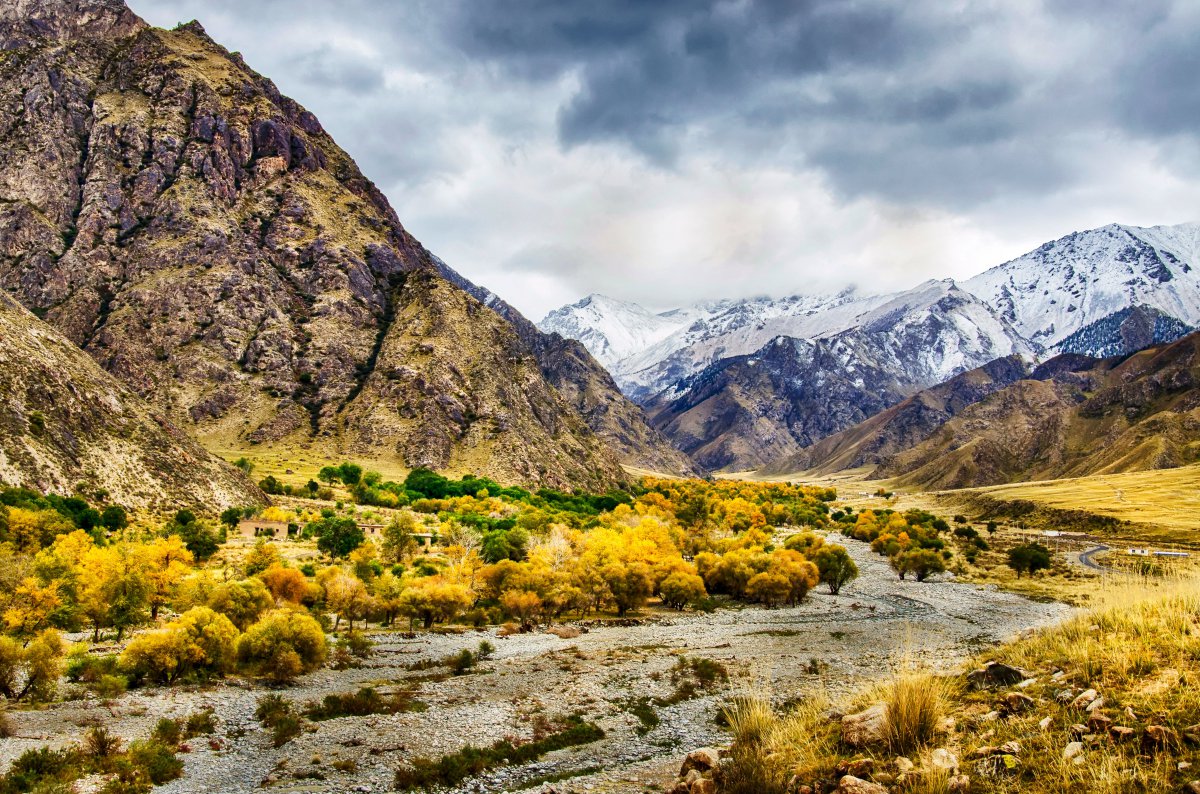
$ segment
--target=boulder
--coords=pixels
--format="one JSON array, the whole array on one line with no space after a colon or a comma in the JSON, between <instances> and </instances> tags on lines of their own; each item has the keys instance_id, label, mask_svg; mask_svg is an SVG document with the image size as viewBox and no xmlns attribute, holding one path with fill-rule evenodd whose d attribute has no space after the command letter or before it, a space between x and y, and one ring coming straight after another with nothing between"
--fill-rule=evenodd
<instances>
[{"instance_id":1,"label":"boulder","mask_svg":"<svg viewBox=\"0 0 1200 794\"><path fill-rule=\"evenodd\" d=\"M887 789L876 783L860 779L850 775L846 775L841 778L834 794L888 794Z\"/></svg>"},{"instance_id":2,"label":"boulder","mask_svg":"<svg viewBox=\"0 0 1200 794\"><path fill-rule=\"evenodd\" d=\"M1076 696L1071 702L1071 707L1079 709L1086 709L1088 705L1097 700L1099 696L1098 692L1094 689L1089 689Z\"/></svg>"},{"instance_id":3,"label":"boulder","mask_svg":"<svg viewBox=\"0 0 1200 794\"><path fill-rule=\"evenodd\" d=\"M715 782L711 779L701 779L692 784L690 790L690 794L716 794L717 790Z\"/></svg>"},{"instance_id":4,"label":"boulder","mask_svg":"<svg viewBox=\"0 0 1200 794\"><path fill-rule=\"evenodd\" d=\"M1162 750L1179 743L1178 733L1169 727L1158 725L1151 725L1146 728L1143 738L1143 749L1150 751Z\"/></svg>"},{"instance_id":5,"label":"boulder","mask_svg":"<svg viewBox=\"0 0 1200 794\"><path fill-rule=\"evenodd\" d=\"M958 758L948 750L944 748L937 748L931 754L930 759L930 763L933 767L951 772L957 771L959 764Z\"/></svg>"},{"instance_id":6,"label":"boulder","mask_svg":"<svg viewBox=\"0 0 1200 794\"><path fill-rule=\"evenodd\" d=\"M1109 733L1113 740L1120 743L1132 739L1135 734L1134 730L1128 727L1120 726L1110 726Z\"/></svg>"},{"instance_id":7,"label":"boulder","mask_svg":"<svg viewBox=\"0 0 1200 794\"><path fill-rule=\"evenodd\" d=\"M842 719L842 741L852 747L861 747L882 741L886 724L887 710L886 703L877 703L869 708L856 714L845 715Z\"/></svg>"},{"instance_id":8,"label":"boulder","mask_svg":"<svg viewBox=\"0 0 1200 794\"><path fill-rule=\"evenodd\" d=\"M1067 744L1063 751L1062 757L1064 761L1073 761L1077 763L1081 762L1084 751L1084 745L1078 741L1074 741Z\"/></svg>"},{"instance_id":9,"label":"boulder","mask_svg":"<svg viewBox=\"0 0 1200 794\"><path fill-rule=\"evenodd\" d=\"M710 771L718 765L720 756L718 750L706 747L694 750L687 755L680 769L680 777L686 777L690 771L695 770L703 774Z\"/></svg>"}]
</instances>

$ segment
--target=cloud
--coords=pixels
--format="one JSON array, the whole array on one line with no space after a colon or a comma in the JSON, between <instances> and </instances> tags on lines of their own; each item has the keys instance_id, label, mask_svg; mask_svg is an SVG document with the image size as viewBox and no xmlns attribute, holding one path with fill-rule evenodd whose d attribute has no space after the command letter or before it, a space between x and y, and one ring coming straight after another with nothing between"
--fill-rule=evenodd
<instances>
[{"instance_id":1,"label":"cloud","mask_svg":"<svg viewBox=\"0 0 1200 794\"><path fill-rule=\"evenodd\" d=\"M313 111L389 197L406 226L451 265L533 315L594 290L659 306L699 299L839 287L849 282L898 289L929 277L966 276L1070 231L1115 221L1146 224L1199 220L1200 194L1200 6L1187 0L1148 0L1142 3L1017 0L958 4L927 0L609 0L603 3L565 3L560 0L438 0L322 2L318 0L132 0L133 8L158 25L198 16L211 34Z\"/></svg>"}]
</instances>

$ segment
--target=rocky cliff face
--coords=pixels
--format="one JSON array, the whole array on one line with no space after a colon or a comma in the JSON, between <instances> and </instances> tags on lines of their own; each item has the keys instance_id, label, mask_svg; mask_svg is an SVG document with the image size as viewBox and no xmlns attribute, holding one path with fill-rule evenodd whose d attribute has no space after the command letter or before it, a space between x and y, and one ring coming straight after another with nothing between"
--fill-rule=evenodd
<instances>
[{"instance_id":1,"label":"rocky cliff face","mask_svg":"<svg viewBox=\"0 0 1200 794\"><path fill-rule=\"evenodd\" d=\"M208 510L265 503L262 493L238 470L211 455L110 376L66 338L7 297L0 294L0 483L65 494L105 490L115 502L135 508L166 509L186 506Z\"/></svg>"},{"instance_id":2,"label":"rocky cliff face","mask_svg":"<svg viewBox=\"0 0 1200 794\"><path fill-rule=\"evenodd\" d=\"M23 0L0 20L0 284L167 415L225 449L265 444L305 446L326 457L372 456L534 484L604 488L624 479L618 463L544 375L511 325L442 277L432 256L405 231L385 199L307 111L214 42L196 22L171 31L148 28L115 0Z\"/></svg>"}]
</instances>

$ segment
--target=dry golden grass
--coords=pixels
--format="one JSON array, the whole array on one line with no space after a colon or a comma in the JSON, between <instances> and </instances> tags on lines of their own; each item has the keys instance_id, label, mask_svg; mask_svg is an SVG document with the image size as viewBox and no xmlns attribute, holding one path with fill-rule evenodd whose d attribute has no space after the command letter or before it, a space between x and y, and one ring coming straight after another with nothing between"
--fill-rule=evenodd
<instances>
[{"instance_id":1,"label":"dry golden grass","mask_svg":"<svg viewBox=\"0 0 1200 794\"><path fill-rule=\"evenodd\" d=\"M1111 577L1093 607L1055 627L1042 630L983 655L975 664L998 660L1024 669L1036 681L1022 688L967 692L956 687L956 678L940 677L903 665L893 677L861 692L852 704L888 703L887 739L866 752L885 768L897 753L907 753L917 764L917 771L906 776L902 790L914 794L946 794L951 774L933 767L929 759L935 747L946 747L962 761L962 770L971 775L971 792L1007 794L1048 794L1067 791L1106 794L1178 791L1200 776L1200 749L1185 738L1200 721L1200 576L1175 576L1150 580L1133 577ZM838 762L862 756L840 745L837 724L829 719L822 703L785 715L775 715L764 697L740 699L726 712L735 736L732 759L738 776L723 792L771 792L797 772L805 782L833 785ZM1064 750L1075 738L1071 727L1093 716L1055 696L1069 687L1073 695L1088 688L1097 690L1104 701L1098 713L1135 732L1129 741L1116 741L1099 728L1085 745L1080 764L1064 758ZM992 777L976 769L972 754L983 747L998 747L1010 741L1018 743L1016 772ZM993 715L1005 695L1016 690L1034 698L1034 706L996 719ZM1164 726L1180 736L1163 747L1148 747L1142 740L1150 725ZM957 727L951 734L938 733L942 714L952 717Z\"/></svg>"}]
</instances>

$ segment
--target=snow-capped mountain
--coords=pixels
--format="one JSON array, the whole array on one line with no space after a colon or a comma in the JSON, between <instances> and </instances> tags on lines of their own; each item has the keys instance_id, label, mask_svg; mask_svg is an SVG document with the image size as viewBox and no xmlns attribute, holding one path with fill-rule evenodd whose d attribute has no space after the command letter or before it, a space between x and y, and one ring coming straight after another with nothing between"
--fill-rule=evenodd
<instances>
[{"instance_id":1,"label":"snow-capped mountain","mask_svg":"<svg viewBox=\"0 0 1200 794\"><path fill-rule=\"evenodd\" d=\"M963 287L992 306L1035 346L1048 352L1057 352L1059 344L1076 332L1118 312L1138 305L1153 308L1192 327L1200 323L1200 223L1144 228L1114 224L1093 230L1071 234L963 282Z\"/></svg>"},{"instance_id":2,"label":"snow-capped mountain","mask_svg":"<svg viewBox=\"0 0 1200 794\"><path fill-rule=\"evenodd\" d=\"M568 305L549 313L537 326L545 333L555 333L580 341L603 364L613 370L620 361L638 354L688 325L707 311L705 304L685 309L678 309L662 313L655 313L637 304L593 293L575 304Z\"/></svg>"},{"instance_id":3,"label":"snow-capped mountain","mask_svg":"<svg viewBox=\"0 0 1200 794\"><path fill-rule=\"evenodd\" d=\"M866 295L850 290L834 294L719 301L656 314L633 304L594 296L549 314L540 327L579 339L607 365L624 392L648 408L656 426L703 463L724 468L756 465L762 453L807 444L844 427L910 394L1009 354L1039 361L1060 352L1112 355L1175 338L1200 325L1200 223L1146 228L1116 225L1074 233L963 282L933 281L894 295Z\"/></svg>"},{"instance_id":4,"label":"snow-capped mountain","mask_svg":"<svg viewBox=\"0 0 1200 794\"><path fill-rule=\"evenodd\" d=\"M850 328L806 339L781 334L751 354L728 357L660 392L645 405L653 423L701 465L713 469L741 469L761 466L872 416L920 390L1007 355L1032 357L1032 351L1017 333L976 297L947 281L930 281L858 314Z\"/></svg>"}]
</instances>

